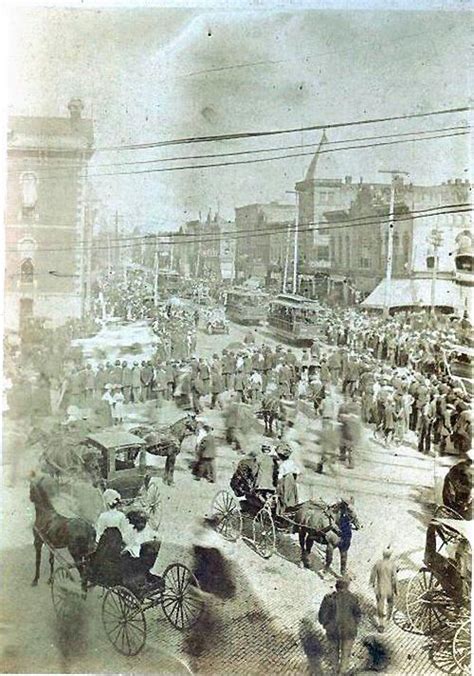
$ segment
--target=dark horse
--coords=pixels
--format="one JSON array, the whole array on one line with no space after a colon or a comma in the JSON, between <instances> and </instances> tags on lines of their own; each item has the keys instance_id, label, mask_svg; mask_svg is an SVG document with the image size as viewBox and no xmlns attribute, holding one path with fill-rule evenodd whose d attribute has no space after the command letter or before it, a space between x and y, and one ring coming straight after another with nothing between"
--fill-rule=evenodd
<instances>
[{"instance_id":1,"label":"dark horse","mask_svg":"<svg viewBox=\"0 0 474 676\"><path fill-rule=\"evenodd\" d=\"M273 436L273 426L275 422L283 418L283 406L279 397L273 394L265 394L262 400L262 406L257 415L263 418L265 426L265 436Z\"/></svg>"},{"instance_id":2,"label":"dark horse","mask_svg":"<svg viewBox=\"0 0 474 676\"><path fill-rule=\"evenodd\" d=\"M298 524L299 541L301 549L301 563L304 567L309 568L309 557L314 542L325 545L326 551L325 571L328 571L332 563L335 548L339 549L340 557L340 567L341 575L345 575L348 551L351 543L352 531L360 529L360 524L355 513L352 499L348 501L341 500L330 506L326 506L314 501L309 501L298 506L291 519Z\"/></svg>"},{"instance_id":3,"label":"dark horse","mask_svg":"<svg viewBox=\"0 0 474 676\"><path fill-rule=\"evenodd\" d=\"M152 455L165 456L166 460L163 480L167 485L172 485L174 480L174 471L176 458L180 451L182 443L185 437L194 434L197 429L197 422L194 416L189 415L180 419L170 426L162 428L155 428L147 426L135 428L131 432L144 439L146 443L146 451Z\"/></svg>"},{"instance_id":4,"label":"dark horse","mask_svg":"<svg viewBox=\"0 0 474 676\"><path fill-rule=\"evenodd\" d=\"M36 586L40 575L41 551L44 543L50 548L50 575L48 583L52 582L54 567L54 550L66 548L70 554L81 576L82 581L85 587L85 568L87 559L94 549L95 545L95 530L88 522L80 518L69 518L57 513L51 502L50 495L55 486L55 481L46 475L32 476L30 483L30 499L35 507L35 520L33 528L34 544L36 552L36 568L32 586Z\"/></svg>"}]
</instances>

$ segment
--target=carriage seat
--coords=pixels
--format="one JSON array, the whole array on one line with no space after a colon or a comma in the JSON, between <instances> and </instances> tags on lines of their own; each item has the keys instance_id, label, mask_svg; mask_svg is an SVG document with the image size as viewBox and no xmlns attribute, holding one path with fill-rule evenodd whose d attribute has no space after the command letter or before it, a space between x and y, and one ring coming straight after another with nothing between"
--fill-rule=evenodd
<instances>
[{"instance_id":1,"label":"carriage seat","mask_svg":"<svg viewBox=\"0 0 474 676\"><path fill-rule=\"evenodd\" d=\"M95 551L90 560L89 579L91 583L107 587L122 585L139 595L149 587L158 584L160 580L148 573L154 564L161 545L159 541L142 542L140 553L140 557L134 557L123 551L124 543L119 528L107 528L102 535Z\"/></svg>"},{"instance_id":2,"label":"carriage seat","mask_svg":"<svg viewBox=\"0 0 474 676\"><path fill-rule=\"evenodd\" d=\"M102 535L95 551L92 555L90 561L89 578L92 583L107 587L123 584L123 575L121 555L123 547L123 541L121 533L118 528L107 528Z\"/></svg>"}]
</instances>

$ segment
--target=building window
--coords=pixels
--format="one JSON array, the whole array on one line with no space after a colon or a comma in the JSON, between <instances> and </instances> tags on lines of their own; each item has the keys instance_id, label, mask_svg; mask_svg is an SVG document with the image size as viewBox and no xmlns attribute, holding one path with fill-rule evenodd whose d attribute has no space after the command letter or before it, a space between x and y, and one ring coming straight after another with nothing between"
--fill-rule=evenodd
<instances>
[{"instance_id":1,"label":"building window","mask_svg":"<svg viewBox=\"0 0 474 676\"><path fill-rule=\"evenodd\" d=\"M329 261L330 256L329 255L329 246L324 246L318 245L320 246L316 246L316 259L319 261Z\"/></svg>"},{"instance_id":2,"label":"building window","mask_svg":"<svg viewBox=\"0 0 474 676\"><path fill-rule=\"evenodd\" d=\"M350 236L346 235L345 239L346 255L346 267L350 268L351 263L350 246Z\"/></svg>"},{"instance_id":3,"label":"building window","mask_svg":"<svg viewBox=\"0 0 474 676\"><path fill-rule=\"evenodd\" d=\"M427 269L428 269L432 270L434 267L434 260L435 260L433 255L429 255L426 259L426 263Z\"/></svg>"},{"instance_id":4,"label":"building window","mask_svg":"<svg viewBox=\"0 0 474 676\"><path fill-rule=\"evenodd\" d=\"M20 280L22 284L33 284L34 278L34 266L31 258L27 258L22 261L20 268Z\"/></svg>"},{"instance_id":5,"label":"building window","mask_svg":"<svg viewBox=\"0 0 474 676\"><path fill-rule=\"evenodd\" d=\"M22 211L24 217L32 216L36 208L38 199L37 190L38 179L35 173L30 171L26 171L20 175L20 181L22 197Z\"/></svg>"},{"instance_id":6,"label":"building window","mask_svg":"<svg viewBox=\"0 0 474 676\"><path fill-rule=\"evenodd\" d=\"M359 267L362 269L370 269L370 260L368 257L362 256L360 258Z\"/></svg>"}]
</instances>

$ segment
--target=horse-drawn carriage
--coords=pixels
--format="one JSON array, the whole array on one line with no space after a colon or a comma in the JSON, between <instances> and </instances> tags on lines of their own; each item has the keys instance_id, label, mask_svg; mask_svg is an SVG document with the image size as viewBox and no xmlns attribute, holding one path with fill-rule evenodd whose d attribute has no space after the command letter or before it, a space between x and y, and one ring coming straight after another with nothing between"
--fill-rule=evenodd
<instances>
[{"instance_id":1,"label":"horse-drawn carriage","mask_svg":"<svg viewBox=\"0 0 474 676\"><path fill-rule=\"evenodd\" d=\"M124 554L124 543L119 528L107 527L96 545L94 526L81 517L66 517L57 513L50 498L48 487L52 481L51 477L41 476L32 480L30 486L30 498L35 505L36 515L34 530L36 554L36 573L33 585L38 583L42 544L46 545L50 554L52 602L59 620L73 620L81 604L85 603L89 591L95 588L102 589L102 623L107 637L117 651L127 656L136 655L144 646L147 633L146 612L154 608L161 607L165 616L174 627L181 630L189 628L197 622L203 610L204 604L198 581L190 569L182 563L174 563L168 566L161 575L150 574L161 543L154 538L142 542L138 560ZM152 521L153 509L147 510L147 498L146 493L133 502L125 500L121 507L137 530L145 527L147 520L156 529L156 522ZM60 551L66 547L73 561L67 560ZM60 563L54 571L54 561Z\"/></svg>"},{"instance_id":2,"label":"horse-drawn carriage","mask_svg":"<svg viewBox=\"0 0 474 676\"><path fill-rule=\"evenodd\" d=\"M442 669L448 673L457 674L470 674L471 638L470 602L472 579L472 524L445 506L439 506L427 529L424 557L424 564L409 582L406 595L406 614L410 624L410 628L433 639L433 659L442 665Z\"/></svg>"},{"instance_id":3,"label":"horse-drawn carriage","mask_svg":"<svg viewBox=\"0 0 474 676\"><path fill-rule=\"evenodd\" d=\"M230 483L232 491L222 490L215 495L211 506L210 517L217 531L227 540L235 541L241 537L247 521L251 521L251 540L258 554L264 558L270 558L275 551L278 531L289 533L298 533L301 552L301 564L309 568L309 557L314 542L326 546L326 570L331 566L334 548L338 548L341 556L341 574L345 571L346 556L350 543L352 528L359 529L359 524L353 508L352 501L340 500L330 506L321 500L312 500L287 506L281 500L281 496L277 490L278 460L267 453L262 453L259 458L253 457L242 460L234 473Z\"/></svg>"},{"instance_id":4,"label":"horse-drawn carriage","mask_svg":"<svg viewBox=\"0 0 474 676\"><path fill-rule=\"evenodd\" d=\"M229 322L225 316L225 312L224 308L214 308L207 313L206 320L206 331L209 335L218 334L229 334Z\"/></svg>"}]
</instances>

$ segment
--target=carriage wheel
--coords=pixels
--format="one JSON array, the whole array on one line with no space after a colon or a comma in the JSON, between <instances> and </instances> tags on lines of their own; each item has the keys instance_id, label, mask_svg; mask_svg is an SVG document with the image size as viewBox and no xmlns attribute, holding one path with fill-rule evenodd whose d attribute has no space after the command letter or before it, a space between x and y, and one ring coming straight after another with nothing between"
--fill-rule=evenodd
<instances>
[{"instance_id":1,"label":"carriage wheel","mask_svg":"<svg viewBox=\"0 0 474 676\"><path fill-rule=\"evenodd\" d=\"M170 623L176 628L180 630L191 628L197 622L203 611L204 607L204 602L201 593L199 584L193 573L184 565L179 563L175 563L167 567L163 574L164 589L163 589L161 601L163 611Z\"/></svg>"},{"instance_id":2,"label":"carriage wheel","mask_svg":"<svg viewBox=\"0 0 474 676\"><path fill-rule=\"evenodd\" d=\"M253 519L253 538L256 549L260 556L264 558L270 558L273 554L275 550L276 539L275 526L272 516L269 510L265 508L262 508Z\"/></svg>"},{"instance_id":3,"label":"carriage wheel","mask_svg":"<svg viewBox=\"0 0 474 676\"><path fill-rule=\"evenodd\" d=\"M242 517L239 504L233 495L228 490L222 490L214 497L211 508L211 519L214 521L216 529L224 538L230 541L235 541L240 537L242 530Z\"/></svg>"},{"instance_id":4,"label":"carriage wheel","mask_svg":"<svg viewBox=\"0 0 474 676\"><path fill-rule=\"evenodd\" d=\"M138 654L144 646L146 639L146 623L145 616L139 601L133 593L124 587L116 586L107 590L102 605L102 621L107 637L117 651L126 656L132 656Z\"/></svg>"},{"instance_id":5,"label":"carriage wheel","mask_svg":"<svg viewBox=\"0 0 474 676\"><path fill-rule=\"evenodd\" d=\"M406 596L406 608L408 619L415 630L425 635L432 635L441 627L445 624L449 615L454 608L449 598L436 578L428 569L422 567L412 578L408 585Z\"/></svg>"},{"instance_id":6,"label":"carriage wheel","mask_svg":"<svg viewBox=\"0 0 474 676\"><path fill-rule=\"evenodd\" d=\"M80 574L76 567L72 567L60 566L55 570L51 586L51 592L53 605L57 615L60 620L70 616L78 608L77 604L83 600Z\"/></svg>"},{"instance_id":7,"label":"carriage wheel","mask_svg":"<svg viewBox=\"0 0 474 676\"><path fill-rule=\"evenodd\" d=\"M150 525L154 530L158 530L161 523L162 515L162 499L159 487L154 483L150 488L146 495L145 508Z\"/></svg>"},{"instance_id":8,"label":"carriage wheel","mask_svg":"<svg viewBox=\"0 0 474 676\"><path fill-rule=\"evenodd\" d=\"M471 670L471 621L469 617L458 628L454 636L452 649L455 662L460 671L459 674L468 674Z\"/></svg>"}]
</instances>

